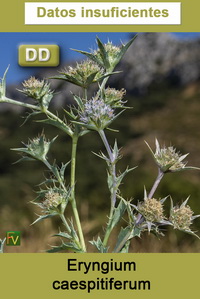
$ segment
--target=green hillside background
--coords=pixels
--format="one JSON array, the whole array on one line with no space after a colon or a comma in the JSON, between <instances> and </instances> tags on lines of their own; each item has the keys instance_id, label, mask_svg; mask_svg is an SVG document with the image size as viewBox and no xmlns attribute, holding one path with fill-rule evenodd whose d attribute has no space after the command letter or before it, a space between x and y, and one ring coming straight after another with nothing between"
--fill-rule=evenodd
<instances>
[{"instance_id":1,"label":"green hillside background","mask_svg":"<svg viewBox=\"0 0 200 299\"><path fill-rule=\"evenodd\" d=\"M200 40L190 41L180 41L168 34L160 33L152 33L139 36L126 55L118 68L122 73L112 78L109 82L109 86L119 89L125 87L127 91L126 97L127 105L133 108L124 112L111 126L120 133L107 131L111 145L117 139L124 158L119 162L119 170L123 171L127 167L139 166L126 177L121 188L124 198L131 199L135 203L143 198L144 185L149 191L157 175L157 169L144 140L154 149L156 137L162 144L175 146L182 154L190 153L187 159L189 165L200 167ZM38 162L24 162L17 164L12 164L20 158L11 148L21 147L21 142L27 142L29 138L33 138L43 131L48 138L55 137L58 133L57 129L49 126L43 126L32 119L22 126L23 120L22 116L28 112L9 105L1 104L0 109L0 238L4 237L6 231L12 230L21 231L22 235L22 242L20 247L6 247L6 252L41 252L49 248L48 244L55 245L58 240L50 236L57 232L57 227L61 225L57 219L49 219L30 227L39 210L29 202L35 198L38 185L43 181L46 169ZM77 161L77 199L86 239L91 240L102 233L109 209L109 194L106 181L106 171L104 162L91 152L105 151L96 132L91 132L80 139ZM180 204L190 195L189 203L195 214L200 214L200 171L189 171L180 173L166 174L155 195L158 199L171 194L175 204ZM154 235L144 234L141 239L135 239L131 245L131 252L200 252L200 241L192 236L170 229L158 240ZM52 111L56 109L60 115L64 114L62 108L66 108L72 101L70 91L77 92L76 88L69 84L51 80L53 89L60 92L55 98L51 107ZM61 133L53 145L49 157L59 163L69 161L71 148L69 138ZM15 88L20 86L8 86L8 95L16 99L25 100ZM36 74L38 78L48 77L56 73L56 69L49 69ZM196 219L192 227L194 231L200 231L200 220ZM69 181L69 168L66 177L66 182ZM95 86L91 90L91 97L94 93ZM91 251L95 250L88 245Z\"/></svg>"}]
</instances>

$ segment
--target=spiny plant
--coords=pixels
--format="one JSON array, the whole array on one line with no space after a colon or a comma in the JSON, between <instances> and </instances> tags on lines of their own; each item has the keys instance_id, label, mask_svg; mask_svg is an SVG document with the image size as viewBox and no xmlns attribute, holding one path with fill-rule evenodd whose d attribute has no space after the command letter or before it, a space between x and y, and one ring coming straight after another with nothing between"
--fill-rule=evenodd
<instances>
[{"instance_id":1,"label":"spiny plant","mask_svg":"<svg viewBox=\"0 0 200 299\"><path fill-rule=\"evenodd\" d=\"M75 50L87 57L83 62L79 62L73 67L69 66L50 79L63 80L71 83L81 88L81 93L72 95L75 103L64 110L65 115L64 120L60 118L57 112L53 113L49 109L49 105L54 96L49 83L44 80L39 80L33 77L23 82L21 92L34 100L33 104L14 100L6 97L6 71L0 83L0 102L23 106L31 111L27 118L33 117L40 114L45 117L39 122L50 125L64 132L71 140L71 160L57 166L55 158L52 164L48 158L52 143L56 141L57 136L51 140L47 139L43 133L23 144L23 147L12 149L22 154L20 161L27 161L38 160L47 167L49 175L40 185L36 199L32 202L41 209L41 213L33 224L51 217L60 217L63 224L64 229L55 234L63 240L60 246L54 246L47 252L57 252L63 250L68 250L79 253L88 252L77 207L76 192L76 161L78 141L91 131L98 134L105 148L105 152L95 153L99 158L104 159L107 170L107 181L110 194L110 210L105 230L99 233L98 239L93 239L90 243L95 246L98 252L105 253L111 251L119 253L128 252L131 240L136 237L140 237L146 231L159 235L164 235L163 231L166 226L170 226L199 238L191 229L191 224L199 215L194 216L193 212L187 203L188 197L180 206L174 205L171 198L171 207L168 218L165 214L164 207L165 200L170 196L160 199L154 197L157 188L166 173L170 173L199 168L186 166L185 159L187 155L181 155L173 146L161 147L157 139L155 153L147 143L147 145L158 168L158 175L152 188L148 193L144 187L144 198L136 204L131 200L124 199L120 191L120 186L125 176L136 168L127 168L122 172L118 172L117 163L122 157L116 140L114 145L110 145L106 135L106 130L114 130L109 127L114 121L126 108L125 89L117 90L107 85L108 79L118 73L114 70L136 38L136 35L126 44L119 47L114 45L110 42L103 44L101 40L97 38L97 49L91 52ZM121 221L125 221L120 230L114 247L110 249L109 242L114 228L120 225ZM92 84L96 84L96 92L92 98L88 98L88 89ZM70 219L66 219L66 210L71 205L73 213ZM65 177L66 167L70 167L70 182L66 182ZM0 252L3 252L4 241L0 241Z\"/></svg>"}]
</instances>

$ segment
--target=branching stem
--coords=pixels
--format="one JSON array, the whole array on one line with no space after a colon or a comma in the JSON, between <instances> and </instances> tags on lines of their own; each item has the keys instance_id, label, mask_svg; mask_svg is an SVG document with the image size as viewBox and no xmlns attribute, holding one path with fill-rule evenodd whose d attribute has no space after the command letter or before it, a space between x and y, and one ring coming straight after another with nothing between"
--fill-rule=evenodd
<instances>
[{"instance_id":1,"label":"branching stem","mask_svg":"<svg viewBox=\"0 0 200 299\"><path fill-rule=\"evenodd\" d=\"M79 214L77 208L75 196L75 178L76 160L77 146L78 138L78 134L75 129L75 132L72 137L72 143L71 162L71 200L70 200L72 207L73 212L77 227L80 240L81 246L84 252L86 252L86 248L84 238L80 221Z\"/></svg>"},{"instance_id":2,"label":"branching stem","mask_svg":"<svg viewBox=\"0 0 200 299\"><path fill-rule=\"evenodd\" d=\"M83 88L83 96L85 101L87 101L87 89L85 88Z\"/></svg>"},{"instance_id":3,"label":"branching stem","mask_svg":"<svg viewBox=\"0 0 200 299\"><path fill-rule=\"evenodd\" d=\"M65 218L64 214L60 214L60 217L67 230L69 234L71 234L71 230Z\"/></svg>"},{"instance_id":4,"label":"branching stem","mask_svg":"<svg viewBox=\"0 0 200 299\"><path fill-rule=\"evenodd\" d=\"M18 101L16 101L6 97L4 97L0 99L0 102L2 102L16 105L21 106L26 108L30 108L31 109L40 111L42 109L38 106L34 105Z\"/></svg>"},{"instance_id":5,"label":"branching stem","mask_svg":"<svg viewBox=\"0 0 200 299\"><path fill-rule=\"evenodd\" d=\"M72 137L72 151L71 172L71 189L72 191L71 196L71 200L70 200L76 223L79 235L80 241L83 251L86 251L86 249L83 235L80 221L75 198L75 173L76 159L76 155L78 136L77 132L74 133L67 128L66 132ZM65 125L65 124L59 117L52 113L47 109L42 109L42 107L14 100L11 99L6 97L0 98L0 102L3 102L16 105L34 110L39 112L44 113L49 117L57 121L63 125ZM60 176L59 173L55 172L50 164L47 160L42 161L47 167L54 175L55 176L62 187L65 192L67 190L66 189L65 185ZM71 231L63 214L61 218L69 233Z\"/></svg>"},{"instance_id":6,"label":"branching stem","mask_svg":"<svg viewBox=\"0 0 200 299\"><path fill-rule=\"evenodd\" d=\"M164 175L164 174L160 169L159 167L158 171L158 175L151 190L148 195L148 198L152 198L157 188L160 183L160 182L162 179Z\"/></svg>"},{"instance_id":7,"label":"branching stem","mask_svg":"<svg viewBox=\"0 0 200 299\"><path fill-rule=\"evenodd\" d=\"M114 251L116 253L120 252L120 251L125 245L129 238L131 234L131 230L130 232L128 232L117 247Z\"/></svg>"},{"instance_id":8,"label":"branching stem","mask_svg":"<svg viewBox=\"0 0 200 299\"><path fill-rule=\"evenodd\" d=\"M109 219L106 230L105 235L103 242L103 245L106 246L110 235L112 230L111 225L113 215L116 202L117 188L117 182L116 167L115 163L116 163L115 159L109 144L108 143L106 136L103 130L99 130L99 134L103 142L108 154L109 160L109 169L112 179L112 184L111 199L111 203Z\"/></svg>"}]
</instances>

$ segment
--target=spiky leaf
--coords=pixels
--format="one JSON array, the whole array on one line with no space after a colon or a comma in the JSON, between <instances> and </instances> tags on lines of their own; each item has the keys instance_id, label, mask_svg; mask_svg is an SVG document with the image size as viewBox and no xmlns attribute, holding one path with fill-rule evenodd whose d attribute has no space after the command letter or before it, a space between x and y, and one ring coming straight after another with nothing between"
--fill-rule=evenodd
<instances>
[{"instance_id":1,"label":"spiky leaf","mask_svg":"<svg viewBox=\"0 0 200 299\"><path fill-rule=\"evenodd\" d=\"M129 239L132 229L132 228L128 226L124 228L121 228L120 233L119 233L116 245L114 249L114 252L121 252L121 251L124 247L126 244L126 243Z\"/></svg>"},{"instance_id":2,"label":"spiky leaf","mask_svg":"<svg viewBox=\"0 0 200 299\"><path fill-rule=\"evenodd\" d=\"M69 126L62 121L62 122L55 119L49 118L42 120L38 120L37 122L43 123L51 125L60 129L66 133L70 136L74 135L73 134L73 132Z\"/></svg>"},{"instance_id":3,"label":"spiky leaf","mask_svg":"<svg viewBox=\"0 0 200 299\"><path fill-rule=\"evenodd\" d=\"M135 166L134 168L132 168L128 169L128 168L121 174L117 177L117 188L118 188L122 181L125 176L130 172L136 168Z\"/></svg>"},{"instance_id":4,"label":"spiky leaf","mask_svg":"<svg viewBox=\"0 0 200 299\"><path fill-rule=\"evenodd\" d=\"M105 49L105 46L104 45L98 37L96 38L100 53L101 59L102 57L103 65L106 69L106 70L110 69L110 64L107 53Z\"/></svg>"},{"instance_id":5,"label":"spiky leaf","mask_svg":"<svg viewBox=\"0 0 200 299\"><path fill-rule=\"evenodd\" d=\"M71 239L72 238L71 235L67 234L69 233L63 232L59 232L59 233L52 235L54 236L63 237L61 238Z\"/></svg>"},{"instance_id":6,"label":"spiky leaf","mask_svg":"<svg viewBox=\"0 0 200 299\"><path fill-rule=\"evenodd\" d=\"M114 209L114 211L112 219L110 224L111 230L113 229L122 218L122 216L123 216L126 209L126 205L123 200L121 200L118 205L117 208Z\"/></svg>"},{"instance_id":7,"label":"spiky leaf","mask_svg":"<svg viewBox=\"0 0 200 299\"><path fill-rule=\"evenodd\" d=\"M69 250L77 253L83 253L83 252L77 245L72 242L66 243L63 242L60 246L52 246L52 248L46 251L49 253L54 253L65 250Z\"/></svg>"},{"instance_id":8,"label":"spiky leaf","mask_svg":"<svg viewBox=\"0 0 200 299\"><path fill-rule=\"evenodd\" d=\"M56 212L50 214L44 215L37 215L39 216L31 225L37 224L36 223L46 219L49 218L51 218L57 215L58 215L58 213L54 213Z\"/></svg>"},{"instance_id":9,"label":"spiky leaf","mask_svg":"<svg viewBox=\"0 0 200 299\"><path fill-rule=\"evenodd\" d=\"M120 52L118 55L115 66L118 64L128 49L137 37L137 35L135 35L130 41L125 44L127 45L122 45L121 51Z\"/></svg>"},{"instance_id":10,"label":"spiky leaf","mask_svg":"<svg viewBox=\"0 0 200 299\"><path fill-rule=\"evenodd\" d=\"M100 237L98 236L97 240L95 241L96 240L90 241L89 242L97 248L100 253L107 253L108 249L108 248L104 246L102 241Z\"/></svg>"},{"instance_id":11,"label":"spiky leaf","mask_svg":"<svg viewBox=\"0 0 200 299\"><path fill-rule=\"evenodd\" d=\"M9 67L9 65L4 73L2 80L1 78L0 87L0 100L4 100L3 99L6 95L6 77Z\"/></svg>"},{"instance_id":12,"label":"spiky leaf","mask_svg":"<svg viewBox=\"0 0 200 299\"><path fill-rule=\"evenodd\" d=\"M63 162L60 170L60 176L63 181L64 181L64 177L66 168L70 163L72 161L67 162L65 165Z\"/></svg>"}]
</instances>

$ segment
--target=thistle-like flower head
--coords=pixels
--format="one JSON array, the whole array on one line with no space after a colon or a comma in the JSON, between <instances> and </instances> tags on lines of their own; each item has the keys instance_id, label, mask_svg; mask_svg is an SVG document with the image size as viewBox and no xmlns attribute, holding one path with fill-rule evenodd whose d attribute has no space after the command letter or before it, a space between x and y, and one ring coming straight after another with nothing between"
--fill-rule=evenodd
<instances>
[{"instance_id":1,"label":"thistle-like flower head","mask_svg":"<svg viewBox=\"0 0 200 299\"><path fill-rule=\"evenodd\" d=\"M125 89L117 90L114 88L109 88L109 87L105 89L104 94L105 99L105 103L110 105L111 107L116 108L124 108L124 103L125 105L126 101L123 101L123 99L126 93L126 91Z\"/></svg>"},{"instance_id":2,"label":"thistle-like flower head","mask_svg":"<svg viewBox=\"0 0 200 299\"><path fill-rule=\"evenodd\" d=\"M165 220L164 211L164 207L163 205L168 196L159 200L155 198L149 198L147 195L146 189L144 189L144 200L140 202L138 202L137 206L133 204L131 204L138 213L136 220L136 225L140 225L146 229L146 226L149 232L153 229L160 233L159 226L163 225L167 225L171 224L169 222Z\"/></svg>"},{"instance_id":3,"label":"thistle-like flower head","mask_svg":"<svg viewBox=\"0 0 200 299\"><path fill-rule=\"evenodd\" d=\"M159 222L164 219L163 209L163 205L162 202L154 198L148 198L138 205L138 209L145 219L149 222Z\"/></svg>"},{"instance_id":4,"label":"thistle-like flower head","mask_svg":"<svg viewBox=\"0 0 200 299\"><path fill-rule=\"evenodd\" d=\"M49 190L45 195L45 199L42 204L43 209L47 211L55 210L55 208L56 208L61 204L63 200L62 201L62 197L59 193L52 190Z\"/></svg>"},{"instance_id":5,"label":"thistle-like flower head","mask_svg":"<svg viewBox=\"0 0 200 299\"><path fill-rule=\"evenodd\" d=\"M30 152L30 155L34 156L43 157L41 158L46 158L46 156L49 150L51 142L47 140L46 140L45 136L42 135L37 137L30 140L29 141L28 145L27 143L27 148Z\"/></svg>"},{"instance_id":6,"label":"thistle-like flower head","mask_svg":"<svg viewBox=\"0 0 200 299\"><path fill-rule=\"evenodd\" d=\"M189 206L184 206L186 207L174 207L170 218L175 229L179 229L184 230L190 229L189 228L192 223L192 218L193 212Z\"/></svg>"},{"instance_id":7,"label":"thistle-like flower head","mask_svg":"<svg viewBox=\"0 0 200 299\"><path fill-rule=\"evenodd\" d=\"M197 215L193 216L194 212L192 210L188 204L187 206L187 204L189 197L180 205L182 206L173 206L173 202L171 198L171 206L170 215L169 219L175 230L176 229L181 230L185 232L187 232L196 236L191 230L190 227L192 223L192 221L200 216L200 215Z\"/></svg>"},{"instance_id":8,"label":"thistle-like flower head","mask_svg":"<svg viewBox=\"0 0 200 299\"><path fill-rule=\"evenodd\" d=\"M84 60L83 62L77 63L75 67L73 67L69 66L68 68L61 71L60 72L61 76L55 77L53 78L57 79L61 79L69 82L82 87L86 88L91 84L99 81L102 77L104 73L103 69L99 65L94 62L90 60Z\"/></svg>"},{"instance_id":9,"label":"thistle-like flower head","mask_svg":"<svg viewBox=\"0 0 200 299\"><path fill-rule=\"evenodd\" d=\"M33 223L33 224L37 222L47 218L52 217L59 214L63 214L65 210L71 195L71 189L65 190L61 188L55 186L53 187L48 187L47 189L38 191L37 193L38 195L34 201L31 202L41 208L42 212L42 215L37 215L39 216Z\"/></svg>"},{"instance_id":10,"label":"thistle-like flower head","mask_svg":"<svg viewBox=\"0 0 200 299\"><path fill-rule=\"evenodd\" d=\"M26 80L22 83L23 87L24 88L20 91L22 92L28 96L39 101L46 95L51 94L52 94L52 92L50 88L50 84L49 84L43 80L39 80L34 77L31 77L27 80Z\"/></svg>"},{"instance_id":11,"label":"thistle-like flower head","mask_svg":"<svg viewBox=\"0 0 200 299\"><path fill-rule=\"evenodd\" d=\"M84 106L83 111L80 112L80 121L91 129L97 130L99 129L103 129L108 126L108 125L113 119L115 115L114 116L114 111L111 107L111 106L107 104L100 98L92 98L92 99L86 102L85 102Z\"/></svg>"},{"instance_id":12,"label":"thistle-like flower head","mask_svg":"<svg viewBox=\"0 0 200 299\"><path fill-rule=\"evenodd\" d=\"M104 55L103 54L102 52L102 48L101 47L93 52L93 55L96 56L97 60L98 60L100 65L105 66L105 57L104 57L105 54L106 56L110 66L115 65L118 59L119 55L121 51L121 47L115 46L111 41L107 41L109 42L103 45L104 48ZM99 40L97 40L100 46Z\"/></svg>"},{"instance_id":13,"label":"thistle-like flower head","mask_svg":"<svg viewBox=\"0 0 200 299\"><path fill-rule=\"evenodd\" d=\"M53 92L50 88L50 84L43 80L39 80L34 77L29 78L31 79L26 80L22 83L23 87L23 89L18 91L23 93L27 96L32 98L36 100L39 105L41 106L42 110L44 110L48 109L50 103L53 97Z\"/></svg>"},{"instance_id":14,"label":"thistle-like flower head","mask_svg":"<svg viewBox=\"0 0 200 299\"><path fill-rule=\"evenodd\" d=\"M182 155L178 152L177 152L175 148L171 146L161 148L157 139L156 140L156 149L155 154L150 147L146 141L146 143L151 152L156 163L160 169L163 173L170 172L175 172L190 169L198 169L199 171L199 168L193 167L190 166L186 167L187 162L183 162L183 161L188 155L189 154Z\"/></svg>"},{"instance_id":15,"label":"thistle-like flower head","mask_svg":"<svg viewBox=\"0 0 200 299\"><path fill-rule=\"evenodd\" d=\"M25 156L21 159L20 160L26 159L27 161L28 157L31 157L38 160L45 161L49 150L51 145L57 137L50 141L45 138L44 134L41 134L41 135L35 138L29 140L28 144L25 144L25 148L18 148L12 149L26 154L26 156Z\"/></svg>"},{"instance_id":16,"label":"thistle-like flower head","mask_svg":"<svg viewBox=\"0 0 200 299\"><path fill-rule=\"evenodd\" d=\"M97 75L94 77L98 78L102 72L102 69L96 64L93 61L89 60L84 60L83 62L79 63L76 64L76 67L69 67L68 72L68 74L75 77L77 76L78 79L83 80L83 82L86 82L87 78L95 73Z\"/></svg>"},{"instance_id":17,"label":"thistle-like flower head","mask_svg":"<svg viewBox=\"0 0 200 299\"><path fill-rule=\"evenodd\" d=\"M108 73L112 73L117 64L118 64L126 52L133 42L135 40L136 36L135 36L126 44L121 44L120 46L116 46L110 41L104 44L101 40L97 37L96 41L98 46L98 49L91 52L91 53L84 51L78 50L74 50L76 51L87 56L88 58L96 63Z\"/></svg>"}]
</instances>

